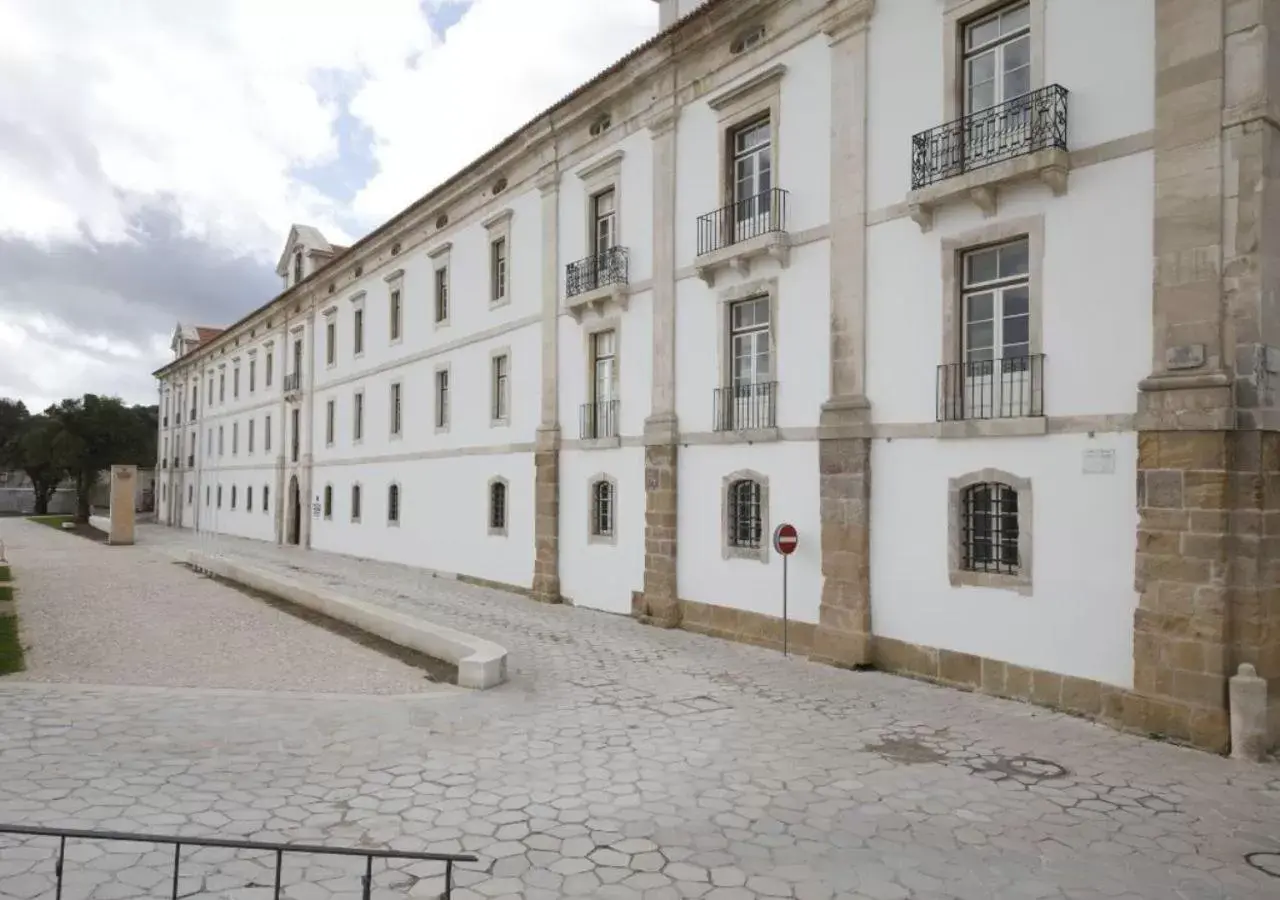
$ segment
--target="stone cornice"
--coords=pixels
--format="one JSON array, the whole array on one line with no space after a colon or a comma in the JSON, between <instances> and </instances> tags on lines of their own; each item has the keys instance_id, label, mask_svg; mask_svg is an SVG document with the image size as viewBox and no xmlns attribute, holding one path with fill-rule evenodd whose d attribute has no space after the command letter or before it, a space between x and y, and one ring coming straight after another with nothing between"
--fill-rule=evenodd
<instances>
[{"instance_id":1,"label":"stone cornice","mask_svg":"<svg viewBox=\"0 0 1280 900\"><path fill-rule=\"evenodd\" d=\"M513 210L510 208L506 208L488 217L481 223L486 230L491 230L502 226L510 222L513 216Z\"/></svg>"},{"instance_id":2,"label":"stone cornice","mask_svg":"<svg viewBox=\"0 0 1280 900\"><path fill-rule=\"evenodd\" d=\"M775 83L783 78L787 69L786 64L778 63L767 68L746 80L708 98L706 102L711 109L719 111L745 97Z\"/></svg>"},{"instance_id":3,"label":"stone cornice","mask_svg":"<svg viewBox=\"0 0 1280 900\"><path fill-rule=\"evenodd\" d=\"M608 154L577 170L574 174L581 180L588 180L620 164L625 155L625 151L620 148Z\"/></svg>"}]
</instances>

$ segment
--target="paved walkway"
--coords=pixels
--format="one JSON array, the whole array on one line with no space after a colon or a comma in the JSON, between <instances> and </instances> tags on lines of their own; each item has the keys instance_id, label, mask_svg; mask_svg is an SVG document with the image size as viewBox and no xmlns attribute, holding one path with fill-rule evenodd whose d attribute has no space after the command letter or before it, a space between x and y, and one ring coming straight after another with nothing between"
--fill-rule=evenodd
<instances>
[{"instance_id":1,"label":"paved walkway","mask_svg":"<svg viewBox=\"0 0 1280 900\"><path fill-rule=\"evenodd\" d=\"M492 638L511 648L512 683L492 691L418 700L325 698L0 683L0 819L127 829L151 829L479 853L482 862L459 875L459 900L488 897L749 900L756 898L1275 898L1280 881L1245 863L1246 853L1280 873L1280 767L1247 765L1129 736L1040 709L872 673L849 673L687 633L651 629L603 613L541 606L519 597L424 576L414 570L238 541L221 541L225 551ZM100 899L163 894L169 856L110 847L81 849L85 882L64 896ZM214 855L192 860L183 896L270 896L233 887L271 882L265 860L243 859L227 864ZM48 843L0 849L0 897L32 897L50 884ZM355 895L354 869L318 862L285 876L298 900ZM375 895L427 897L440 890L437 870L421 865L378 870ZM160 529L144 529L138 554L156 553L188 538Z\"/></svg>"}]
</instances>

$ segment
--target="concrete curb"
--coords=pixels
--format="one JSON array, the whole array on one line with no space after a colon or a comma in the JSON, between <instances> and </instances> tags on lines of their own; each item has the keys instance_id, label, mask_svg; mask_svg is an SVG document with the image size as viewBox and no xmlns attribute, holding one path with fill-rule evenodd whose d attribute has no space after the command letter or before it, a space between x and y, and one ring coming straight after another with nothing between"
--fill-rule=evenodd
<instances>
[{"instance_id":1,"label":"concrete curb","mask_svg":"<svg viewBox=\"0 0 1280 900\"><path fill-rule=\"evenodd\" d=\"M191 550L178 554L175 558L197 570L291 602L399 645L458 666L458 686L476 689L488 689L505 682L507 673L507 650L499 645L447 627L435 624L379 606L306 585L289 578L239 563L228 558Z\"/></svg>"}]
</instances>

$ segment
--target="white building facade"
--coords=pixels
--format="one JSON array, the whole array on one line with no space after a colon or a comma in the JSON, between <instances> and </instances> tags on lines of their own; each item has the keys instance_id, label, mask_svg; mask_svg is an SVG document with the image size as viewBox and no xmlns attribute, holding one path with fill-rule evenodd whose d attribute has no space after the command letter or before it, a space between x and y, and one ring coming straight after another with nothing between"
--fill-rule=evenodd
<instances>
[{"instance_id":1,"label":"white building facade","mask_svg":"<svg viewBox=\"0 0 1280 900\"><path fill-rule=\"evenodd\" d=\"M161 370L161 522L396 562L655 622L775 647L782 637L782 563L769 538L782 521L799 529L799 550L788 560L788 633L792 646L839 666L872 665L1054 706L1217 748L1226 739L1226 676L1248 661L1280 690L1280 614L1263 544L1241 551L1244 523L1265 518L1271 498L1235 492L1249 446L1271 447L1270 394L1255 383L1268 369L1268 268L1240 229L1258 229L1274 192L1258 161L1270 151L1271 6L1222 0L660 0L663 32L351 248L331 246L316 229L295 225L280 257L281 295L220 333L175 332L175 360ZM1247 607L1257 630L1223 627L1231 604ZM1254 275L1226 285L1229 259Z\"/></svg>"}]
</instances>

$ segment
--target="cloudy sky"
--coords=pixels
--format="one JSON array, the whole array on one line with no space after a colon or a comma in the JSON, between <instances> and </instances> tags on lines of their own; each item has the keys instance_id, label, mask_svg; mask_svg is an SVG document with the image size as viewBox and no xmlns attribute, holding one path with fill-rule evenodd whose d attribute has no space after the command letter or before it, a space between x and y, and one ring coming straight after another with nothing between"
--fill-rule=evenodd
<instances>
[{"instance_id":1,"label":"cloudy sky","mask_svg":"<svg viewBox=\"0 0 1280 900\"><path fill-rule=\"evenodd\" d=\"M168 341L175 321L209 325L228 324L272 297L279 285L272 269L292 221L314 224L337 243L359 237L416 199L548 105L657 31L657 5L648 0L132 0L3 0L0 4L0 291L0 396L19 397L34 409L87 391L116 394L131 402L156 402L151 371L169 358Z\"/></svg>"}]
</instances>

